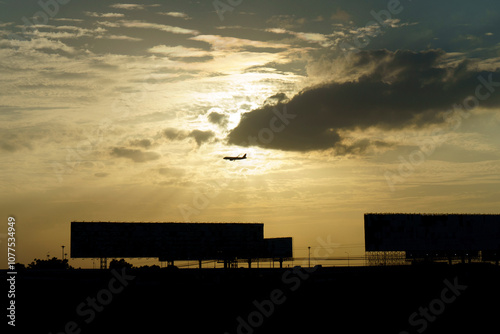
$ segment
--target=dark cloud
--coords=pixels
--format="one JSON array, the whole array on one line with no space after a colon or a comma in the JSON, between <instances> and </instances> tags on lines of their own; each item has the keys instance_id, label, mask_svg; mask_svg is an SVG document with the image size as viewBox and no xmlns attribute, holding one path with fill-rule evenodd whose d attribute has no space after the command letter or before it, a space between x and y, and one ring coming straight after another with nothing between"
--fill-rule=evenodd
<instances>
[{"instance_id":1,"label":"dark cloud","mask_svg":"<svg viewBox=\"0 0 500 334\"><path fill-rule=\"evenodd\" d=\"M198 57L168 57L173 61L177 61L185 63L194 63L207 62L214 59L214 57L212 56L202 56ZM193 77L195 76L184 75L184 78L188 78Z\"/></svg>"},{"instance_id":2,"label":"dark cloud","mask_svg":"<svg viewBox=\"0 0 500 334\"><path fill-rule=\"evenodd\" d=\"M444 122L444 112L451 110L454 104L463 103L464 99L470 96L469 104L480 103L481 107L492 107L500 105L500 92L491 94L480 101L474 96L481 81L492 81L496 87L483 87L480 91L483 97L494 89L499 90L500 71L490 72L477 70L477 66L469 61L463 61L452 65L444 51L436 50L417 52L402 50L394 52L386 50L361 51L352 55L349 63L358 74L356 79L345 82L331 82L306 89L295 96L291 100L261 107L244 114L238 126L230 132L227 139L230 144L246 146L258 146L275 149L298 151L321 150L335 147L338 154L343 152L362 153L369 147L379 147L390 144L368 140L348 145L344 137L346 132L367 129L373 127L381 129L397 129L413 127L421 127Z\"/></svg>"},{"instance_id":3,"label":"dark cloud","mask_svg":"<svg viewBox=\"0 0 500 334\"><path fill-rule=\"evenodd\" d=\"M267 22L268 24L281 28L287 29L291 29L296 28L302 26L306 22L306 18L298 18L294 15L280 14L282 15L275 15L268 19Z\"/></svg>"},{"instance_id":4,"label":"dark cloud","mask_svg":"<svg viewBox=\"0 0 500 334\"><path fill-rule=\"evenodd\" d=\"M41 122L34 125L18 127L1 128L0 135L0 152L3 151L13 153L25 150L33 150L47 145L56 144L66 141L79 131L72 128L67 125L55 122ZM8 113L3 113L4 117L8 115Z\"/></svg>"},{"instance_id":5,"label":"dark cloud","mask_svg":"<svg viewBox=\"0 0 500 334\"><path fill-rule=\"evenodd\" d=\"M167 139L172 140L182 140L188 137L188 132L186 131L180 130L173 128L168 128L164 130L163 129L163 134Z\"/></svg>"},{"instance_id":6,"label":"dark cloud","mask_svg":"<svg viewBox=\"0 0 500 334\"><path fill-rule=\"evenodd\" d=\"M172 140L181 140L185 139L190 138L194 139L198 146L200 146L215 137L215 133L209 130L205 131L195 129L191 131L180 130L172 128L167 129L163 130L163 134L167 139Z\"/></svg>"},{"instance_id":7,"label":"dark cloud","mask_svg":"<svg viewBox=\"0 0 500 334\"><path fill-rule=\"evenodd\" d=\"M199 146L204 143L208 141L212 138L213 138L215 134L211 131L204 131L198 130L194 130L189 133L189 137L191 137L195 140L198 145Z\"/></svg>"},{"instance_id":8,"label":"dark cloud","mask_svg":"<svg viewBox=\"0 0 500 334\"><path fill-rule=\"evenodd\" d=\"M131 149L123 147L114 147L111 152L111 155L118 157L128 158L135 162L145 162L153 160L156 160L160 158L160 154L155 152L147 151L143 151L139 149Z\"/></svg>"},{"instance_id":9,"label":"dark cloud","mask_svg":"<svg viewBox=\"0 0 500 334\"><path fill-rule=\"evenodd\" d=\"M137 140L132 140L128 143L132 146L147 148L150 148L152 145L153 144L151 140L149 139L135 139Z\"/></svg>"},{"instance_id":10,"label":"dark cloud","mask_svg":"<svg viewBox=\"0 0 500 334\"><path fill-rule=\"evenodd\" d=\"M0 136L0 149L9 152L15 152L24 149L31 149L33 148L30 142L24 139L25 138L20 138L16 135L11 135L13 136Z\"/></svg>"},{"instance_id":11,"label":"dark cloud","mask_svg":"<svg viewBox=\"0 0 500 334\"><path fill-rule=\"evenodd\" d=\"M276 94L271 96L267 98L264 102L264 104L276 104L281 102L285 102L289 99L288 98L285 93L278 93Z\"/></svg>"},{"instance_id":12,"label":"dark cloud","mask_svg":"<svg viewBox=\"0 0 500 334\"><path fill-rule=\"evenodd\" d=\"M207 117L210 122L218 125L222 127L223 127L227 126L229 118L229 116L225 114L216 112L211 112Z\"/></svg>"},{"instance_id":13,"label":"dark cloud","mask_svg":"<svg viewBox=\"0 0 500 334\"><path fill-rule=\"evenodd\" d=\"M386 148L392 147L395 145L392 143L390 143L379 140L371 140L366 138L364 139L357 140L352 143L336 143L335 147L335 153L338 155L361 155L366 153L369 149Z\"/></svg>"}]
</instances>

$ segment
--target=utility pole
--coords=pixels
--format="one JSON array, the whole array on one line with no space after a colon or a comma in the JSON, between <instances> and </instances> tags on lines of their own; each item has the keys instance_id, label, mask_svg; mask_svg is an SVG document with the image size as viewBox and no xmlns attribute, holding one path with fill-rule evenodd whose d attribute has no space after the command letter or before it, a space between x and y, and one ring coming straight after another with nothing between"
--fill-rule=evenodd
<instances>
[{"instance_id":1,"label":"utility pole","mask_svg":"<svg viewBox=\"0 0 500 334\"><path fill-rule=\"evenodd\" d=\"M348 259L348 267L350 267L350 263L349 254L348 252L344 252L347 254L348 258L347 261Z\"/></svg>"},{"instance_id":2,"label":"utility pole","mask_svg":"<svg viewBox=\"0 0 500 334\"><path fill-rule=\"evenodd\" d=\"M309 253L308 258L308 267L310 268L311 267L310 260L310 248L311 248L309 245L308 250Z\"/></svg>"}]
</instances>

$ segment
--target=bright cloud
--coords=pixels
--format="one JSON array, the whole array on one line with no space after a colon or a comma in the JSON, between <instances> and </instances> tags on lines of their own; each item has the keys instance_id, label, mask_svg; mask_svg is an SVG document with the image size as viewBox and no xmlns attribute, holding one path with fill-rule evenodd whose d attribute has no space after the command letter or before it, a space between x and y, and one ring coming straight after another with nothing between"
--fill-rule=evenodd
<instances>
[{"instance_id":1,"label":"bright cloud","mask_svg":"<svg viewBox=\"0 0 500 334\"><path fill-rule=\"evenodd\" d=\"M167 32L178 34L188 34L197 35L199 32L195 30L178 27L167 25L162 24L152 23L136 20L122 20L119 22L122 27L132 28L149 29L154 29Z\"/></svg>"},{"instance_id":2,"label":"bright cloud","mask_svg":"<svg viewBox=\"0 0 500 334\"><path fill-rule=\"evenodd\" d=\"M189 39L200 41L203 41L211 44L214 50L234 50L234 51L243 49L245 47L267 48L280 49L289 47L289 44L278 43L274 43L262 41L252 40L240 38L230 37L226 37L218 35L198 35Z\"/></svg>"}]
</instances>

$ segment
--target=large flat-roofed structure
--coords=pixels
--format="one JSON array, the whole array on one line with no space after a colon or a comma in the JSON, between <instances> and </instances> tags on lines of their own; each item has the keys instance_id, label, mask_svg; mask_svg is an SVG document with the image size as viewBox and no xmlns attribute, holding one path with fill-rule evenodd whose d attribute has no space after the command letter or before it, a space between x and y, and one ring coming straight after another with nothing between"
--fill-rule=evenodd
<instances>
[{"instance_id":1,"label":"large flat-roofed structure","mask_svg":"<svg viewBox=\"0 0 500 334\"><path fill-rule=\"evenodd\" d=\"M71 258L157 258L161 261L167 261L172 263L176 260L219 260L228 263L237 259L247 259L250 264L252 259L267 258L281 260L293 257L291 238L277 238L263 239L263 224L255 223L142 223L120 222L71 222Z\"/></svg>"},{"instance_id":2,"label":"large flat-roofed structure","mask_svg":"<svg viewBox=\"0 0 500 334\"><path fill-rule=\"evenodd\" d=\"M451 261L453 257L466 258L478 258L497 261L500 253L500 215L490 214L366 214L364 218L365 230L365 250L369 256L390 259L395 257L390 255L403 255L407 259L434 259L445 258Z\"/></svg>"}]
</instances>

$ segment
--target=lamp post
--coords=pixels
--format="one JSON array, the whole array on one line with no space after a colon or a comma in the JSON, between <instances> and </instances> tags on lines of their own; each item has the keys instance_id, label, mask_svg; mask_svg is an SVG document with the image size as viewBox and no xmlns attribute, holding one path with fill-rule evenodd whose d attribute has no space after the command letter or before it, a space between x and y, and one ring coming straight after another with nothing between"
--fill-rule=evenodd
<instances>
[{"instance_id":1,"label":"lamp post","mask_svg":"<svg viewBox=\"0 0 500 334\"><path fill-rule=\"evenodd\" d=\"M64 245L60 246L62 247L62 260L66 259L65 258L64 254L64 250L65 246Z\"/></svg>"},{"instance_id":2,"label":"lamp post","mask_svg":"<svg viewBox=\"0 0 500 334\"><path fill-rule=\"evenodd\" d=\"M350 267L350 262L349 253L348 252L344 252L347 254L348 258L348 267Z\"/></svg>"}]
</instances>

